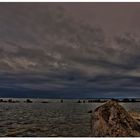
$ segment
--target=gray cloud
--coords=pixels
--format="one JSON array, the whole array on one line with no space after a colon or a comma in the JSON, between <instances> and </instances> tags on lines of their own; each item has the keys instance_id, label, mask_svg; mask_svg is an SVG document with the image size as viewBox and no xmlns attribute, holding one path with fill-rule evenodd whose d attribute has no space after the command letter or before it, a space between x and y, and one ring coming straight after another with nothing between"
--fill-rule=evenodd
<instances>
[{"instance_id":1,"label":"gray cloud","mask_svg":"<svg viewBox=\"0 0 140 140\"><path fill-rule=\"evenodd\" d=\"M130 32L128 33L122 33L116 36L109 38L107 33L102 29L105 27L95 27L86 22L82 22L74 16L70 15L65 9L62 4L60 8L57 4L26 4L4 4L0 4L0 59L0 90L11 95L8 89L13 90L13 95L17 95L17 91L24 95L31 94L32 96L51 97L106 97L121 97L134 95L137 97L139 96L140 66L139 67L140 57L139 55L140 51L140 38L135 34Z\"/></svg>"}]
</instances>

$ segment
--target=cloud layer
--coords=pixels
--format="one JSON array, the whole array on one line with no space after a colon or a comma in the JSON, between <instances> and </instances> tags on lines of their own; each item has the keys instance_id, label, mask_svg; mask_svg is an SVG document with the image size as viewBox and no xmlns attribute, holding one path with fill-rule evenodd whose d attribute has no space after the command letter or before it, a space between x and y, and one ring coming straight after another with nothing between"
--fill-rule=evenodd
<instances>
[{"instance_id":1,"label":"cloud layer","mask_svg":"<svg viewBox=\"0 0 140 140\"><path fill-rule=\"evenodd\" d=\"M103 31L102 27L98 27L92 26L85 22L80 21L68 13L61 7L51 4L41 4L37 3L33 4L29 3L21 4L16 3L14 4L8 4L4 3L0 5L0 77L1 75L0 84L1 96L5 96L24 97L24 96L33 97L64 98L78 98L101 97L139 97L140 65L139 67L140 55L140 38L134 33L130 32L108 38L108 35Z\"/></svg>"}]
</instances>

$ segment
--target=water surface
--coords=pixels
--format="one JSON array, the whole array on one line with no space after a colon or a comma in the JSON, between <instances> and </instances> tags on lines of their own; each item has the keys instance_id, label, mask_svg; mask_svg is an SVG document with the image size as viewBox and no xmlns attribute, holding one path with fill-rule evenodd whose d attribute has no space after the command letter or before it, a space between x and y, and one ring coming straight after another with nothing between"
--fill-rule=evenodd
<instances>
[{"instance_id":1,"label":"water surface","mask_svg":"<svg viewBox=\"0 0 140 140\"><path fill-rule=\"evenodd\" d=\"M94 110L96 107L101 105L101 103L77 103L77 100L66 100L65 99L63 103L60 103L60 100L46 100L50 102L48 103L41 103L41 100L34 100L33 103L24 103L22 99L20 103L0 103L0 136L37 136L42 137L53 136L62 137L79 136L77 137L89 136L90 132L90 114L86 112L92 109ZM120 103L129 111L134 111L140 112L140 103Z\"/></svg>"}]
</instances>

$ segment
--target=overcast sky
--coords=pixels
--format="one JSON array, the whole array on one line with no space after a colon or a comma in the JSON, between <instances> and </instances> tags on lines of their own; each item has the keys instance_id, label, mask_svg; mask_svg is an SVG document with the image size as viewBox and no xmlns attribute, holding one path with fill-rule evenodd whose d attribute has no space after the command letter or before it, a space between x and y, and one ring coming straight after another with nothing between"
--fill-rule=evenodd
<instances>
[{"instance_id":1,"label":"overcast sky","mask_svg":"<svg viewBox=\"0 0 140 140\"><path fill-rule=\"evenodd\" d=\"M112 35L113 34L130 31L135 31L140 30L139 24L140 22L140 3L80 3L82 4L76 3L70 3L66 4L63 4L63 5L67 11L69 11L74 17L82 19L92 25L96 25L96 24L104 28L104 30L108 33Z\"/></svg>"},{"instance_id":2,"label":"overcast sky","mask_svg":"<svg viewBox=\"0 0 140 140\"><path fill-rule=\"evenodd\" d=\"M139 67L140 58L140 3L0 3L0 92L0 97L32 97L65 98L78 98L101 97L140 97L140 65Z\"/></svg>"}]
</instances>

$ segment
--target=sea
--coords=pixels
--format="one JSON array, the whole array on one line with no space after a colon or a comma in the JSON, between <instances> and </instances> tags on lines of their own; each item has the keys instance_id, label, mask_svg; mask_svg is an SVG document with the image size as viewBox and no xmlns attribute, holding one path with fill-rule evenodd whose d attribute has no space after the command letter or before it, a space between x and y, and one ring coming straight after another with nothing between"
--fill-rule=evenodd
<instances>
[{"instance_id":1,"label":"sea","mask_svg":"<svg viewBox=\"0 0 140 140\"><path fill-rule=\"evenodd\" d=\"M30 103L23 102L27 99L11 99L21 101L18 103L0 103L0 137L89 137L90 135L90 113L88 113L89 110L93 110L97 107L103 104L104 103L88 103L86 99L84 103L78 103L78 100L74 99L75 100L63 100L63 103L61 103L60 99L29 99L33 101L34 102ZM137 103L120 103L127 111L131 111L140 112L140 102L135 102ZM41 103L43 102L49 102L47 103ZM9 99L5 99L3 100L7 100Z\"/></svg>"}]
</instances>

